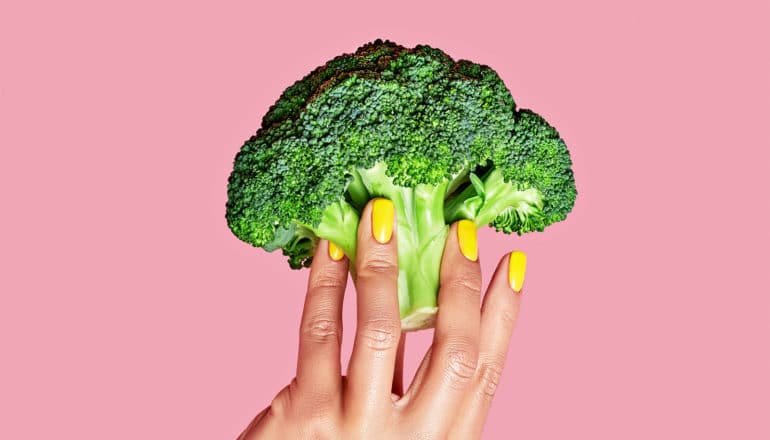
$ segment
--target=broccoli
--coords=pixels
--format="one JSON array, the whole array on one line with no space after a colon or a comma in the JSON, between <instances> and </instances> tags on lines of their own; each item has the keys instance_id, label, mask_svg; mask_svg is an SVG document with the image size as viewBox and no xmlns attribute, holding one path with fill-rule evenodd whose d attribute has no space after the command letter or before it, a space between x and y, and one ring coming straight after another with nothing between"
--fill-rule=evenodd
<instances>
[{"instance_id":1,"label":"broccoli","mask_svg":"<svg viewBox=\"0 0 770 440\"><path fill-rule=\"evenodd\" d=\"M517 109L513 98L496 72L489 67L464 60L455 61L442 51L422 44L410 49L379 39L360 47L355 53L339 55L287 88L264 116L259 131L246 141L236 156L229 180L226 218L231 231L243 241L271 252L280 248L293 268L309 267L319 238L331 240L355 262L357 229L361 210L370 199L383 196L394 202L398 224L399 300L403 331L432 327L436 312L440 265L450 223L469 218L479 227L487 224L506 234L538 231L567 217L577 195L569 152L557 131L533 111Z\"/></svg>"}]
</instances>

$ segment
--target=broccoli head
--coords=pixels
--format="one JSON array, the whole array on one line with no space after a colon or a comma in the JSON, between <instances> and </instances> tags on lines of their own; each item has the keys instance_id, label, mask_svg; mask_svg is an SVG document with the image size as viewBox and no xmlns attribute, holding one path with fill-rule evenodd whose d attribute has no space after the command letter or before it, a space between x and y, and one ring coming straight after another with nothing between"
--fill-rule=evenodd
<instances>
[{"instance_id":1,"label":"broccoli head","mask_svg":"<svg viewBox=\"0 0 770 440\"><path fill-rule=\"evenodd\" d=\"M309 266L319 238L331 240L354 262L359 214L370 199L383 196L394 202L398 224L399 302L404 331L430 327L436 312L440 264L450 223L463 219L473 220L477 227L489 225L504 233L541 231L548 225L563 220L572 209L576 195L570 155L558 132L535 112L518 109L503 81L492 68L464 60L455 61L442 51L422 44L409 49L388 41L377 40L359 48L355 53L340 55L288 87L263 117L261 128L245 142L235 159L229 180L226 219L232 231L239 239L268 251L282 249L293 269Z\"/></svg>"}]
</instances>

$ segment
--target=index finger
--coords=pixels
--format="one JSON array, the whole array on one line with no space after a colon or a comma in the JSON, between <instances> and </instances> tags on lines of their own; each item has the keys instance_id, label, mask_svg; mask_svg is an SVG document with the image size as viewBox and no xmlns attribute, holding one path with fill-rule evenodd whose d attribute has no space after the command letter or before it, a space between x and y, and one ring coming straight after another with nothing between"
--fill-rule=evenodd
<instances>
[{"instance_id":1,"label":"index finger","mask_svg":"<svg viewBox=\"0 0 770 440\"><path fill-rule=\"evenodd\" d=\"M301 321L297 373L298 388L326 395L336 394L341 386L340 347L342 336L342 314L343 300L347 279L348 261L334 244L326 240L320 240L312 262L304 308Z\"/></svg>"}]
</instances>

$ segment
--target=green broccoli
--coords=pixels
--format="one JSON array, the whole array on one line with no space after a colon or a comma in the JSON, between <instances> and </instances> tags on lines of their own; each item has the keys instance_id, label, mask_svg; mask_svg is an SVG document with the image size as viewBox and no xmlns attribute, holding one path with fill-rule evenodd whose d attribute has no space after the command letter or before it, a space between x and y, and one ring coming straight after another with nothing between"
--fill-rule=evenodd
<instances>
[{"instance_id":1,"label":"green broccoli","mask_svg":"<svg viewBox=\"0 0 770 440\"><path fill-rule=\"evenodd\" d=\"M518 110L509 91L494 69L464 60L456 61L440 50L422 44L410 49L380 39L359 48L355 53L340 55L288 87L265 115L260 129L240 148L229 179L226 221L239 239L268 251L282 249L293 269L309 266L319 238L331 240L355 262L357 229L361 210L370 199L383 196L394 202L398 224L399 302L404 331L431 327L436 312L440 265L450 223L469 218L479 227L488 224L503 233L541 231L550 224L565 219L574 204L576 192L569 152L556 130L532 110Z\"/></svg>"}]
</instances>

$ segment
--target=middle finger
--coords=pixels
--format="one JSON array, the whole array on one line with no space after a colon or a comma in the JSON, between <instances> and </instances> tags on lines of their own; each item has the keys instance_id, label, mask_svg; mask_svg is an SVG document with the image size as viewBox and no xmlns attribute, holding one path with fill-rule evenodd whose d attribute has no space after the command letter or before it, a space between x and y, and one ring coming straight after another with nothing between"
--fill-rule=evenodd
<instances>
[{"instance_id":1,"label":"middle finger","mask_svg":"<svg viewBox=\"0 0 770 440\"><path fill-rule=\"evenodd\" d=\"M395 364L401 328L397 290L398 270L394 205L390 200L379 198L369 203L364 209L358 231L356 271L357 309L357 326L353 350L348 370L348 386L346 392L346 407L353 411L376 411L392 404L391 394Z\"/></svg>"}]
</instances>

